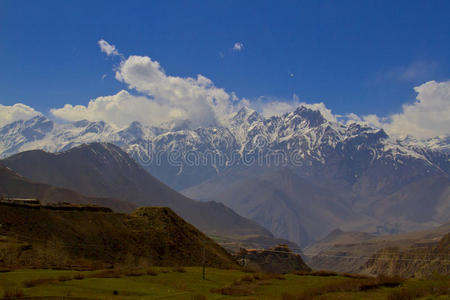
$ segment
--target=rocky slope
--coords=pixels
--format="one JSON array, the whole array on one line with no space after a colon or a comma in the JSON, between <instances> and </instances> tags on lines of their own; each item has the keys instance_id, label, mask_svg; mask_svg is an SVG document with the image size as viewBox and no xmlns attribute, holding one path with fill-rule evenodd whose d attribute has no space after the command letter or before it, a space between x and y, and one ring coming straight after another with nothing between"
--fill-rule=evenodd
<instances>
[{"instance_id":1,"label":"rocky slope","mask_svg":"<svg viewBox=\"0 0 450 300\"><path fill-rule=\"evenodd\" d=\"M439 266L443 265L448 256L444 259L444 255L438 251L443 247L438 241L448 241L444 238L450 231L450 222L439 227L426 230L386 236L373 236L366 233L335 231L324 239L312 245L304 250L304 254L307 258L308 264L314 269L328 269L340 272L346 272L380 274L387 272L390 274L399 274L411 276L416 273L424 273L428 272L424 266L432 260L436 260L433 264ZM417 258L415 262L409 259L414 257ZM434 255L439 252L441 255ZM403 260L403 258L408 258L408 260Z\"/></svg>"},{"instance_id":2,"label":"rocky slope","mask_svg":"<svg viewBox=\"0 0 450 300\"><path fill-rule=\"evenodd\" d=\"M442 237L440 241L424 244L418 244L405 248L398 247L381 249L367 261L365 265L361 268L361 272L372 274L381 274L393 276L412 277L425 277L436 273L450 275L450 232Z\"/></svg>"},{"instance_id":3,"label":"rocky slope","mask_svg":"<svg viewBox=\"0 0 450 300\"><path fill-rule=\"evenodd\" d=\"M245 269L253 271L261 271L271 273L291 273L297 271L309 272L312 269L305 264L300 254L292 252L286 245L279 245L266 250L250 250L242 249L236 256L237 260Z\"/></svg>"}]
</instances>

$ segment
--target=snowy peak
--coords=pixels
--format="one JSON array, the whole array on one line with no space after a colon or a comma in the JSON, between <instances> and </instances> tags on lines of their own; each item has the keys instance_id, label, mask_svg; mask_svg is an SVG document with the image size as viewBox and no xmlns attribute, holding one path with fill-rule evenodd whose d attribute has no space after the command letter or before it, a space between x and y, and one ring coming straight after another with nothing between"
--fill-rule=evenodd
<instances>
[{"instance_id":1,"label":"snowy peak","mask_svg":"<svg viewBox=\"0 0 450 300\"><path fill-rule=\"evenodd\" d=\"M311 127L316 127L321 125L327 122L327 121L323 116L320 111L307 108L304 106L300 106L292 113L286 115L294 120L299 118L301 121L305 121Z\"/></svg>"},{"instance_id":2,"label":"snowy peak","mask_svg":"<svg viewBox=\"0 0 450 300\"><path fill-rule=\"evenodd\" d=\"M236 126L237 124L237 126L241 125L245 123L247 124L251 124L258 121L262 121L265 119L258 112L245 106L244 105L232 118L231 123Z\"/></svg>"},{"instance_id":3,"label":"snowy peak","mask_svg":"<svg viewBox=\"0 0 450 300\"><path fill-rule=\"evenodd\" d=\"M45 117L40 115L27 120L22 120L16 121L6 125L0 130L0 134L22 134L26 138L31 139L35 139L49 132L53 129L54 123Z\"/></svg>"},{"instance_id":4,"label":"snowy peak","mask_svg":"<svg viewBox=\"0 0 450 300\"><path fill-rule=\"evenodd\" d=\"M285 160L294 156L297 163L305 168L319 165L325 168L331 161L334 165L347 164L352 166L347 177L359 176L356 170L362 164L375 164L379 162L396 170L401 165L405 166L413 162L425 166L420 170L450 173L449 152L443 151L448 143L448 138L434 139L425 143L409 139L401 141L390 139L385 131L356 123L346 125L328 120L320 112L301 105L295 111L266 119L256 111L245 107L241 108L230 120L230 126L216 126L191 129L185 126L154 127L145 126L137 121L131 123L128 127L118 129L102 121L94 122L83 120L71 123L56 124L41 115L26 121L17 121L0 128L0 157L4 157L27 150L40 149L50 152L64 151L85 144L96 142L111 143L121 148L164 181L177 180L185 182L184 176L189 177L187 181L194 182L200 178L196 172L201 169L205 178L224 171L232 166L227 162L221 164L210 160L201 161L201 154L225 155L233 160L232 164L241 164L257 149L267 153L283 152ZM151 159L168 160L175 152L182 157L190 157L195 153L195 162L182 161L158 166L150 165ZM181 182L179 187L186 187Z\"/></svg>"},{"instance_id":5,"label":"snowy peak","mask_svg":"<svg viewBox=\"0 0 450 300\"><path fill-rule=\"evenodd\" d=\"M286 121L292 124L296 127L303 125L300 127L317 127L327 122L327 121L318 110L314 110L307 108L304 106L299 106L296 110L290 113L285 114L283 117Z\"/></svg>"}]
</instances>

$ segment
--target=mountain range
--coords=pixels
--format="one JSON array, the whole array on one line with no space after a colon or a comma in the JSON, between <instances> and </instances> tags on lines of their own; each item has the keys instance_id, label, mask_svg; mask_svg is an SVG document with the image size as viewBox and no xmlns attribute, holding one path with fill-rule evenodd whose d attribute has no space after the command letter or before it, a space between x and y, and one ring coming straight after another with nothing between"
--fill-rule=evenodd
<instances>
[{"instance_id":1,"label":"mountain range","mask_svg":"<svg viewBox=\"0 0 450 300\"><path fill-rule=\"evenodd\" d=\"M448 137L439 137L425 141L420 141L409 138L399 140L389 136L385 131L356 123L345 124L324 116L321 112L301 106L294 111L283 115L267 118L255 111L244 107L229 118L229 122L222 126L191 129L182 126L174 127L167 124L160 127L150 127L134 122L125 128L117 128L104 122L81 121L59 124L41 115L28 120L15 121L0 128L0 157L6 157L27 150L38 149L53 152L65 151L85 143L108 142L119 147L160 181L194 199L226 203L238 213L266 227L278 237L289 239L304 246L324 237L333 229L341 228L347 231L365 231L377 234L393 233L423 229L445 223L450 219L450 159ZM141 201L134 188L123 191L137 204ZM88 190L79 183L80 192L90 195ZM120 198L115 195L100 194Z\"/></svg>"}]
</instances>

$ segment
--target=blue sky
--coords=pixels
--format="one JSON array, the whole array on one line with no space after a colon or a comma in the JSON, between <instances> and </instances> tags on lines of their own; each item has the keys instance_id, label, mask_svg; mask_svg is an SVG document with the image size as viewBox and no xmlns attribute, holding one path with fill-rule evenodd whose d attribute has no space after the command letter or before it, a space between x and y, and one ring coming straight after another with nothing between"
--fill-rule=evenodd
<instances>
[{"instance_id":1,"label":"blue sky","mask_svg":"<svg viewBox=\"0 0 450 300\"><path fill-rule=\"evenodd\" d=\"M128 85L114 78L114 69L121 62L118 57L108 56L101 52L97 43L101 38L115 45L124 56L135 55L147 56L159 62L168 76L196 77L199 73L213 81L214 85L242 98L291 99L294 93L304 102L323 102L335 113L375 114L384 116L401 111L403 103L412 103L417 95L413 88L431 80L442 82L450 79L450 1L196 1L187 5L188 1L0 1L0 104L9 105L20 102L46 113L52 108L62 107L65 103L86 105L91 99L116 93ZM238 42L243 44L241 51L233 51L232 46Z\"/></svg>"}]
</instances>

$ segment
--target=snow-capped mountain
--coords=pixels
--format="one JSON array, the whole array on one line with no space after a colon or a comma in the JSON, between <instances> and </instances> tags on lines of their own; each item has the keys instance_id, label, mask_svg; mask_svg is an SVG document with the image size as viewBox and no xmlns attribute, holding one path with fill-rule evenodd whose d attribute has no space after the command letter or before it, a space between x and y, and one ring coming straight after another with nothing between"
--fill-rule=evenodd
<instances>
[{"instance_id":1,"label":"snow-capped mountain","mask_svg":"<svg viewBox=\"0 0 450 300\"><path fill-rule=\"evenodd\" d=\"M326 119L320 112L303 107L284 115L265 118L256 111L244 107L231 117L228 126L206 128L170 130L166 128L148 127L134 121L126 128L117 129L102 121L92 122L85 120L63 124L58 124L41 115L28 120L14 122L0 128L0 157L5 157L25 150L40 149L51 152L63 151L84 143L97 142L110 142L118 145L161 180L178 189L187 188L233 167L269 166L292 166L308 176L321 176L325 168L329 174L331 166L342 165L338 169L341 174L336 174L337 170L331 171L335 176L346 177L346 181L356 181L365 168L382 163L389 166L396 173L406 165L420 165L426 174L449 174L448 139L433 139L427 142L408 139L399 141L390 139L384 131L355 123L346 125Z\"/></svg>"},{"instance_id":2,"label":"snow-capped mountain","mask_svg":"<svg viewBox=\"0 0 450 300\"><path fill-rule=\"evenodd\" d=\"M215 200L228 204L239 213L270 229L276 236L290 239L301 244L307 244L337 227L349 230L363 230L382 233L418 229L440 224L450 219L450 167L449 138L444 137L423 141L411 139L396 140L388 136L383 130L356 123L346 125L326 118L318 111L302 107L284 115L267 118L255 111L244 107L229 118L228 126L191 129L178 125L174 127L169 124L159 127L149 127L135 121L125 128L116 128L104 122L77 121L72 123L58 124L41 115L28 120L14 122L0 128L0 157L6 157L25 150L40 149L50 152L59 152L83 144L95 142L107 142L119 146L153 175L170 186L195 199ZM276 180L280 174L290 174L284 179ZM308 193L301 192L309 185ZM290 169L278 173L277 169ZM311 205L322 208L314 210Z\"/></svg>"}]
</instances>

